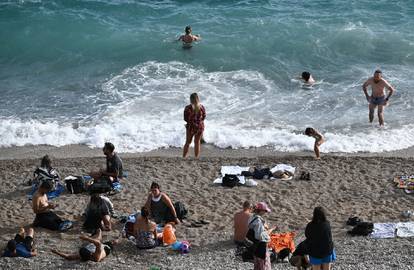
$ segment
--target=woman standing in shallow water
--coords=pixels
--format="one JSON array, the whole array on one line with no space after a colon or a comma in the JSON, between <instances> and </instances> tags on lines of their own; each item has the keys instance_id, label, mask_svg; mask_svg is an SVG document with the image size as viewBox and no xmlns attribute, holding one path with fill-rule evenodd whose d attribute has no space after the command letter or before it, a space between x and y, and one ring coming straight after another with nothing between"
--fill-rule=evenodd
<instances>
[{"instance_id":1,"label":"woman standing in shallow water","mask_svg":"<svg viewBox=\"0 0 414 270\"><path fill-rule=\"evenodd\" d=\"M200 148L201 139L203 135L204 127L204 120L206 116L206 112L204 107L201 103L197 93L192 93L190 97L190 103L192 104L186 106L184 112L184 119L186 122L186 140L183 151L183 157L186 158L188 154L189 148L194 136L194 149L195 157L198 158L200 153Z\"/></svg>"}]
</instances>

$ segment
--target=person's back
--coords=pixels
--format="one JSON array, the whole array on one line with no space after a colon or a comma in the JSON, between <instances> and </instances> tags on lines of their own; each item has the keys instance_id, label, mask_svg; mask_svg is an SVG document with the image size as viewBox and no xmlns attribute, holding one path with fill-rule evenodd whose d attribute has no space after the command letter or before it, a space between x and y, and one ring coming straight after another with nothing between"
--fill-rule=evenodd
<instances>
[{"instance_id":1,"label":"person's back","mask_svg":"<svg viewBox=\"0 0 414 270\"><path fill-rule=\"evenodd\" d=\"M239 212L234 215L234 240L236 244L241 245L242 245L246 237L246 236L248 229L248 222L251 215L252 206L250 202L246 201L243 205L243 210Z\"/></svg>"},{"instance_id":2,"label":"person's back","mask_svg":"<svg viewBox=\"0 0 414 270\"><path fill-rule=\"evenodd\" d=\"M306 226L305 232L307 239L309 254L310 255L317 258L322 258L332 253L333 245L330 225L327 220L323 222L317 222L319 223L311 222Z\"/></svg>"},{"instance_id":3,"label":"person's back","mask_svg":"<svg viewBox=\"0 0 414 270\"><path fill-rule=\"evenodd\" d=\"M156 231L156 224L148 219L149 213L148 208L147 210L144 206L141 210L141 214L136 220L135 225L134 223L133 234L135 235L136 243L137 247L141 249L147 249L155 247L158 244L156 240L157 240Z\"/></svg>"}]
</instances>

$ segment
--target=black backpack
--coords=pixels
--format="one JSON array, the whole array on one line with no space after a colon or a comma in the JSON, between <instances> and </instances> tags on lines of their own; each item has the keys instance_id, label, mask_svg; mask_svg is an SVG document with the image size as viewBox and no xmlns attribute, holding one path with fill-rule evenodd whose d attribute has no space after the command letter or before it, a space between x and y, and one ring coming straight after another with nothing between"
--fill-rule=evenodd
<instances>
[{"instance_id":1,"label":"black backpack","mask_svg":"<svg viewBox=\"0 0 414 270\"><path fill-rule=\"evenodd\" d=\"M178 201L174 203L174 207L176 212L177 218L181 221L187 217L188 212L183 203L179 201Z\"/></svg>"},{"instance_id":2,"label":"black backpack","mask_svg":"<svg viewBox=\"0 0 414 270\"><path fill-rule=\"evenodd\" d=\"M112 189L112 184L109 178L110 177L102 177L98 180L93 182L93 184L88 188L88 192L91 194L102 193L106 193L111 191Z\"/></svg>"},{"instance_id":3,"label":"black backpack","mask_svg":"<svg viewBox=\"0 0 414 270\"><path fill-rule=\"evenodd\" d=\"M83 177L81 176L70 176L72 177L67 177L65 180L66 185L66 189L72 194L77 194L85 191L85 182Z\"/></svg>"},{"instance_id":4,"label":"black backpack","mask_svg":"<svg viewBox=\"0 0 414 270\"><path fill-rule=\"evenodd\" d=\"M373 223L367 222L361 222L357 224L352 230L348 231L348 234L355 236L366 236L372 233L373 231Z\"/></svg>"},{"instance_id":5,"label":"black backpack","mask_svg":"<svg viewBox=\"0 0 414 270\"><path fill-rule=\"evenodd\" d=\"M226 174L225 175L222 179L222 186L229 187L233 188L239 184L239 178L236 176L238 175Z\"/></svg>"}]
</instances>

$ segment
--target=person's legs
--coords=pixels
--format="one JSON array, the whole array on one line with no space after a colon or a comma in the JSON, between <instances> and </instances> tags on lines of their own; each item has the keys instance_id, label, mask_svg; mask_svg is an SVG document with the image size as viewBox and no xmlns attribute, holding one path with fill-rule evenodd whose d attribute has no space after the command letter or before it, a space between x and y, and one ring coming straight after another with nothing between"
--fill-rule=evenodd
<instances>
[{"instance_id":1,"label":"person's legs","mask_svg":"<svg viewBox=\"0 0 414 270\"><path fill-rule=\"evenodd\" d=\"M198 158L199 158L201 147L201 143L202 133L198 134L196 134L194 140L194 149L195 157Z\"/></svg>"},{"instance_id":2,"label":"person's legs","mask_svg":"<svg viewBox=\"0 0 414 270\"><path fill-rule=\"evenodd\" d=\"M370 103L369 106L369 122L372 123L374 118L374 114L376 106L375 104Z\"/></svg>"},{"instance_id":3,"label":"person's legs","mask_svg":"<svg viewBox=\"0 0 414 270\"><path fill-rule=\"evenodd\" d=\"M192 133L191 135L191 132L189 128L187 128L186 131L186 140L185 144L183 148L183 158L186 158L188 155L189 147L192 141L193 135Z\"/></svg>"},{"instance_id":4,"label":"person's legs","mask_svg":"<svg viewBox=\"0 0 414 270\"><path fill-rule=\"evenodd\" d=\"M95 233L91 238L92 238L101 242L102 240L102 230L98 228Z\"/></svg>"},{"instance_id":5,"label":"person's legs","mask_svg":"<svg viewBox=\"0 0 414 270\"><path fill-rule=\"evenodd\" d=\"M321 270L321 268L322 270L321 265L312 265L312 270Z\"/></svg>"},{"instance_id":6,"label":"person's legs","mask_svg":"<svg viewBox=\"0 0 414 270\"><path fill-rule=\"evenodd\" d=\"M36 226L45 228L51 230L55 230L55 231L59 229L59 224L64 221L63 220L53 212L48 212L44 213L38 214L37 213L35 222Z\"/></svg>"},{"instance_id":7,"label":"person's legs","mask_svg":"<svg viewBox=\"0 0 414 270\"><path fill-rule=\"evenodd\" d=\"M27 232L26 230L26 235L24 239L24 243L26 247L28 250L32 250L33 249L34 233L34 229L32 228L28 228Z\"/></svg>"},{"instance_id":8,"label":"person's legs","mask_svg":"<svg viewBox=\"0 0 414 270\"><path fill-rule=\"evenodd\" d=\"M329 263L324 263L326 264L322 264L321 269L324 270L330 270L331 268L331 264Z\"/></svg>"},{"instance_id":9,"label":"person's legs","mask_svg":"<svg viewBox=\"0 0 414 270\"><path fill-rule=\"evenodd\" d=\"M322 139L318 141L315 141L314 147L314 151L316 156L316 159L320 159L320 151L319 149L320 145L324 143L324 140Z\"/></svg>"},{"instance_id":10,"label":"person's legs","mask_svg":"<svg viewBox=\"0 0 414 270\"><path fill-rule=\"evenodd\" d=\"M384 107L383 105L379 105L378 108L378 117L380 126L383 126L384 124L384 118L383 113Z\"/></svg>"}]
</instances>

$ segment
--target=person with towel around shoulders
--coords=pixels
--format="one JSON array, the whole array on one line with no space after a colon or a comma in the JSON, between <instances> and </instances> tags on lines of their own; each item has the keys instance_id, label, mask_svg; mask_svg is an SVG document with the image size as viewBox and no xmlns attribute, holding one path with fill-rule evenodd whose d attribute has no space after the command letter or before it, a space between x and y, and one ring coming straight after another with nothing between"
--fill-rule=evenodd
<instances>
[{"instance_id":1,"label":"person with towel around shoulders","mask_svg":"<svg viewBox=\"0 0 414 270\"><path fill-rule=\"evenodd\" d=\"M270 240L270 235L276 228L269 229L269 228L264 219L263 216L271 211L265 202L260 202L256 204L254 209L254 213L249 219L248 224L248 229L254 233L254 238L256 243L256 247L254 251L254 270L271 270L270 254L267 247Z\"/></svg>"},{"instance_id":2,"label":"person with towel around shoulders","mask_svg":"<svg viewBox=\"0 0 414 270\"><path fill-rule=\"evenodd\" d=\"M184 119L186 123L186 141L183 150L183 158L186 158L188 155L189 148L194 136L194 150L195 158L199 158L201 147L201 140L203 136L204 128L204 121L206 117L206 111L204 107L200 102L199 97L197 93L192 93L190 96L190 105L186 106L184 110Z\"/></svg>"},{"instance_id":3,"label":"person with towel around shoulders","mask_svg":"<svg viewBox=\"0 0 414 270\"><path fill-rule=\"evenodd\" d=\"M161 224L163 225L169 223L179 224L181 222L178 218L173 204L169 196L160 190L160 185L153 181L150 188L150 192L146 201L145 208L149 210L150 216L157 224Z\"/></svg>"},{"instance_id":4,"label":"person with towel around shoulders","mask_svg":"<svg viewBox=\"0 0 414 270\"><path fill-rule=\"evenodd\" d=\"M325 210L321 207L316 207L313 212L312 221L307 224L305 231L306 241L309 257L310 263L312 266L312 270L330 270L332 262L336 261L336 255L333 244L330 224L326 216Z\"/></svg>"}]
</instances>

